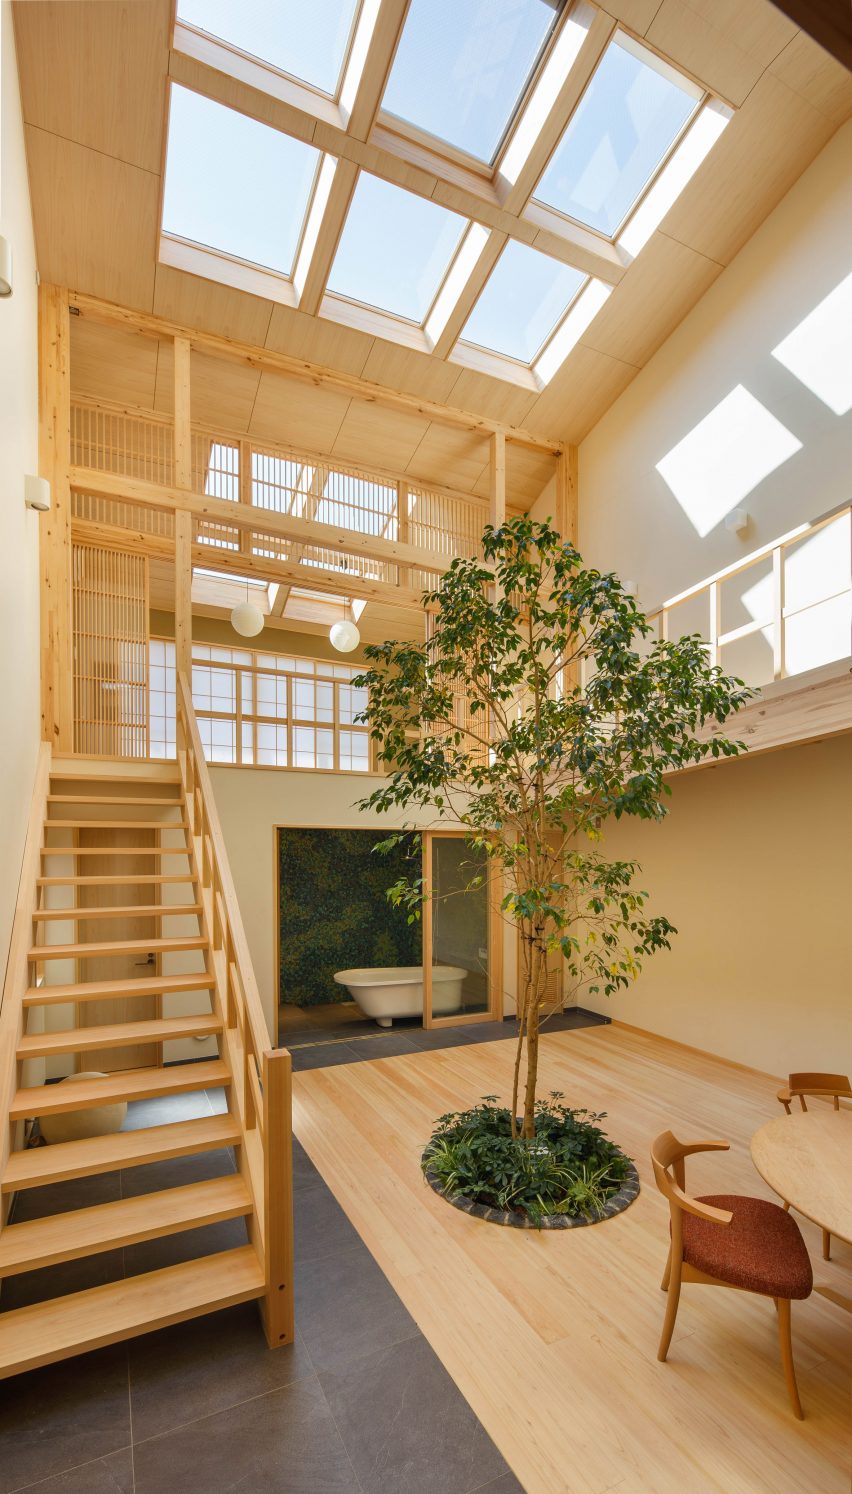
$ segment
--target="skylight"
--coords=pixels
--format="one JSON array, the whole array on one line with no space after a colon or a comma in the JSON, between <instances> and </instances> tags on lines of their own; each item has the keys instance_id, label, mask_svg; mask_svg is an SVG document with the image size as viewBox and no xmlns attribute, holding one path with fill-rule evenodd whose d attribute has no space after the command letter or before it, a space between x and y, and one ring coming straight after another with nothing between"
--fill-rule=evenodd
<instances>
[{"instance_id":1,"label":"skylight","mask_svg":"<svg viewBox=\"0 0 852 1494\"><path fill-rule=\"evenodd\" d=\"M534 195L541 202L610 237L615 234L682 131L703 96L698 88L633 40L621 34L608 47Z\"/></svg>"},{"instance_id":2,"label":"skylight","mask_svg":"<svg viewBox=\"0 0 852 1494\"><path fill-rule=\"evenodd\" d=\"M422 324L466 225L466 220L428 200L362 172L357 185L328 282L329 291Z\"/></svg>"},{"instance_id":3,"label":"skylight","mask_svg":"<svg viewBox=\"0 0 852 1494\"><path fill-rule=\"evenodd\" d=\"M545 42L556 23L561 0L452 0L412 0L384 97L383 108L408 123L481 160L492 162Z\"/></svg>"},{"instance_id":4,"label":"skylight","mask_svg":"<svg viewBox=\"0 0 852 1494\"><path fill-rule=\"evenodd\" d=\"M586 279L582 272L515 241L509 241L461 334L465 340L529 364L564 314Z\"/></svg>"},{"instance_id":5,"label":"skylight","mask_svg":"<svg viewBox=\"0 0 852 1494\"><path fill-rule=\"evenodd\" d=\"M179 86L172 85L163 212L163 231L286 275L291 272L319 156L316 150L248 117Z\"/></svg>"},{"instance_id":6,"label":"skylight","mask_svg":"<svg viewBox=\"0 0 852 1494\"><path fill-rule=\"evenodd\" d=\"M741 385L737 386L657 464L657 469L675 496L700 537L704 537L755 487L801 448L802 443L763 405Z\"/></svg>"},{"instance_id":7,"label":"skylight","mask_svg":"<svg viewBox=\"0 0 852 1494\"><path fill-rule=\"evenodd\" d=\"M332 95L336 94L352 28L357 0L277 0L186 0L178 0L177 20L204 31L267 64Z\"/></svg>"},{"instance_id":8,"label":"skylight","mask_svg":"<svg viewBox=\"0 0 852 1494\"><path fill-rule=\"evenodd\" d=\"M773 351L772 355L836 414L841 416L852 408L852 274L850 274L805 317Z\"/></svg>"}]
</instances>

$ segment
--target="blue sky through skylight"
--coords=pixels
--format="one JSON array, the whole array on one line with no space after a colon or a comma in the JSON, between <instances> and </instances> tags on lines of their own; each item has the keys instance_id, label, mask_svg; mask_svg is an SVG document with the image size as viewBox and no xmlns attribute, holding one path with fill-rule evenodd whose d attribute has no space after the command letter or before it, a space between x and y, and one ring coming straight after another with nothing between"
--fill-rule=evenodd
<instances>
[{"instance_id":1,"label":"blue sky through skylight","mask_svg":"<svg viewBox=\"0 0 852 1494\"><path fill-rule=\"evenodd\" d=\"M178 19L205 31L245 52L332 95L336 93L356 6L356 0L178 0Z\"/></svg>"},{"instance_id":2,"label":"blue sky through skylight","mask_svg":"<svg viewBox=\"0 0 852 1494\"><path fill-rule=\"evenodd\" d=\"M163 213L163 230L287 275L291 271L319 155L314 149L222 105L176 85L172 87Z\"/></svg>"},{"instance_id":3,"label":"blue sky through skylight","mask_svg":"<svg viewBox=\"0 0 852 1494\"><path fill-rule=\"evenodd\" d=\"M468 221L440 206L362 172L356 188L327 285L331 291L419 323L423 321Z\"/></svg>"},{"instance_id":4,"label":"blue sky through skylight","mask_svg":"<svg viewBox=\"0 0 852 1494\"><path fill-rule=\"evenodd\" d=\"M484 161L491 161L545 40L556 21L559 5L546 0L419 0L412 0L383 101L383 108L423 130Z\"/></svg>"},{"instance_id":5,"label":"blue sky through skylight","mask_svg":"<svg viewBox=\"0 0 852 1494\"><path fill-rule=\"evenodd\" d=\"M559 262L521 243L510 241L506 246L462 333L464 340L520 360L529 364L585 281L586 275L573 267Z\"/></svg>"},{"instance_id":6,"label":"blue sky through skylight","mask_svg":"<svg viewBox=\"0 0 852 1494\"><path fill-rule=\"evenodd\" d=\"M616 41L610 44L535 193L536 198L573 218L610 236L614 235L697 106L700 94L684 80L682 88L672 79L671 71L642 60L629 45Z\"/></svg>"}]
</instances>

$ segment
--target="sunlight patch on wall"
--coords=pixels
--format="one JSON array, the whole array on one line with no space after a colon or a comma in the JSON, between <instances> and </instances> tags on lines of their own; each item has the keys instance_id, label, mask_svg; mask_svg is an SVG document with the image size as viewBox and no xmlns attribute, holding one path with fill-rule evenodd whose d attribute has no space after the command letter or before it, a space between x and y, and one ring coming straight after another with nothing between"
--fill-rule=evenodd
<instances>
[{"instance_id":1,"label":"sunlight patch on wall","mask_svg":"<svg viewBox=\"0 0 852 1494\"><path fill-rule=\"evenodd\" d=\"M852 409L852 273L849 273L797 326L773 351L772 355L836 414L842 415Z\"/></svg>"},{"instance_id":2,"label":"sunlight patch on wall","mask_svg":"<svg viewBox=\"0 0 852 1494\"><path fill-rule=\"evenodd\" d=\"M700 537L704 537L753 489L801 448L802 443L753 396L742 385L738 385L657 463L656 467Z\"/></svg>"}]
</instances>

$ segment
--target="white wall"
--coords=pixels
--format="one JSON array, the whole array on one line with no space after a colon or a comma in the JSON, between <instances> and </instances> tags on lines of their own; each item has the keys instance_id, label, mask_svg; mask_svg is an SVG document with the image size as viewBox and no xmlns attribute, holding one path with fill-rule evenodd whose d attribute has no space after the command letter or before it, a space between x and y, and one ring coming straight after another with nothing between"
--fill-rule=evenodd
<instances>
[{"instance_id":1,"label":"white wall","mask_svg":"<svg viewBox=\"0 0 852 1494\"><path fill-rule=\"evenodd\" d=\"M587 561L638 582L640 603L646 610L796 525L852 497L852 415L837 416L772 356L772 350L852 269L852 123L838 134L580 447L580 548ZM655 956L634 989L609 1001L579 1000L624 1021L771 1073L785 1073L791 1068L852 1069L852 932L852 739L845 737L683 775L674 784L669 817L661 826L628 820L609 827L605 844L613 856L639 859L654 910L665 913L680 930L671 953ZM740 383L801 441L803 447L741 500L753 519L742 539L718 524L702 539L655 468L659 460Z\"/></svg>"},{"instance_id":2,"label":"white wall","mask_svg":"<svg viewBox=\"0 0 852 1494\"><path fill-rule=\"evenodd\" d=\"M1 0L0 13L0 233L11 242L14 260L14 294L0 300L0 636L4 640L0 655L0 824L4 836L0 864L0 968L4 967L20 871L26 822L30 804L39 731L39 661L38 516L23 506L23 474L38 472L37 357L37 303L36 268L10 2Z\"/></svg>"},{"instance_id":3,"label":"white wall","mask_svg":"<svg viewBox=\"0 0 852 1494\"><path fill-rule=\"evenodd\" d=\"M647 610L800 523L851 498L852 414L837 416L772 356L772 350L852 269L852 121L843 127L579 448L580 548L586 561L639 582L639 601ZM803 447L741 500L753 519L742 538L717 525L702 540L656 469L656 464L739 383L743 386L800 440Z\"/></svg>"}]
</instances>

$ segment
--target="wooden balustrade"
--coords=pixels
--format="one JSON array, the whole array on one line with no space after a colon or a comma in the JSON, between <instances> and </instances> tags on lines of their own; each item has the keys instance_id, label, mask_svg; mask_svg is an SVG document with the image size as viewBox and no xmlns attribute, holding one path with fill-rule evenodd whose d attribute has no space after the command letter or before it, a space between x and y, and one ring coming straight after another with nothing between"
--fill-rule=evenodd
<instances>
[{"instance_id":1,"label":"wooden balustrade","mask_svg":"<svg viewBox=\"0 0 852 1494\"><path fill-rule=\"evenodd\" d=\"M290 1342L293 1336L293 1301L291 1063L289 1051L273 1046L254 973L192 702L191 687L184 671L177 671L177 749L195 863L212 951L217 1004L223 1023L223 1039L234 1080L232 1106L241 1126L240 1166L255 1207L251 1225L256 1237L251 1241L264 1264L266 1288L262 1311L269 1346Z\"/></svg>"}]
</instances>

